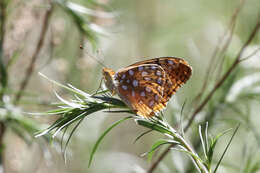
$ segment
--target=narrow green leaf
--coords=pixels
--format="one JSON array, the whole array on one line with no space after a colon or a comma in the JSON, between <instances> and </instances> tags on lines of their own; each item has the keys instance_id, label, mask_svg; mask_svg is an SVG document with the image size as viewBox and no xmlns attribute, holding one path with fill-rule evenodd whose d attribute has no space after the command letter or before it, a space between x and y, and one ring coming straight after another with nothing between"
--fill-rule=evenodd
<instances>
[{"instance_id":1,"label":"narrow green leaf","mask_svg":"<svg viewBox=\"0 0 260 173\"><path fill-rule=\"evenodd\" d=\"M81 95L83 94L75 90L74 89L59 83L49 78L45 75L41 73L38 74L43 77L52 83L58 86L68 90L72 92L73 93L78 94L76 95L80 95L84 97L84 95Z\"/></svg>"},{"instance_id":2,"label":"narrow green leaf","mask_svg":"<svg viewBox=\"0 0 260 173\"><path fill-rule=\"evenodd\" d=\"M111 103L109 104L125 107L127 107L124 102L123 102L119 99L111 97L101 96L93 96L91 97L97 99L107 102L105 103Z\"/></svg>"},{"instance_id":3,"label":"narrow green leaf","mask_svg":"<svg viewBox=\"0 0 260 173\"><path fill-rule=\"evenodd\" d=\"M103 90L95 93L91 96L93 96L99 95L109 92L108 88L107 90Z\"/></svg>"},{"instance_id":4,"label":"narrow green leaf","mask_svg":"<svg viewBox=\"0 0 260 173\"><path fill-rule=\"evenodd\" d=\"M114 111L104 111L102 112L113 113L128 113L133 114L135 113L131 110L118 110Z\"/></svg>"},{"instance_id":5,"label":"narrow green leaf","mask_svg":"<svg viewBox=\"0 0 260 173\"><path fill-rule=\"evenodd\" d=\"M185 100L181 108L180 119L181 135L184 136L183 122L182 120L183 118L183 113L185 105L187 100L185 98Z\"/></svg>"},{"instance_id":6,"label":"narrow green leaf","mask_svg":"<svg viewBox=\"0 0 260 173\"><path fill-rule=\"evenodd\" d=\"M74 126L66 142L63 152L63 154L65 162L66 164L66 150L70 140L72 136L78 127L84 119L86 117L82 117L84 118L81 118L75 126L75 128Z\"/></svg>"},{"instance_id":7,"label":"narrow green leaf","mask_svg":"<svg viewBox=\"0 0 260 173\"><path fill-rule=\"evenodd\" d=\"M149 133L153 131L151 128L150 130L148 130L142 133L137 137L133 143L136 143L140 138Z\"/></svg>"},{"instance_id":8,"label":"narrow green leaf","mask_svg":"<svg viewBox=\"0 0 260 173\"><path fill-rule=\"evenodd\" d=\"M97 112L103 109L106 109L106 107L104 104L100 103L101 104L96 104L91 107L82 110L77 108L72 109L68 112L65 113L58 119L49 127L41 132L38 132L35 137L38 137L46 134L51 132L52 130L56 129L56 131L54 135L54 137L57 133L58 132L67 126L71 125L71 124L80 119L83 117L84 117L95 112Z\"/></svg>"},{"instance_id":9,"label":"narrow green leaf","mask_svg":"<svg viewBox=\"0 0 260 173\"><path fill-rule=\"evenodd\" d=\"M67 126L63 131L62 136L60 142L60 146L62 152L63 150L63 144L64 138L69 126ZM64 159L65 161L65 158Z\"/></svg>"},{"instance_id":10,"label":"narrow green leaf","mask_svg":"<svg viewBox=\"0 0 260 173\"><path fill-rule=\"evenodd\" d=\"M199 160L202 164L204 162L196 155L189 151L183 149L175 148L171 148L174 150L178 151L183 152L191 156L193 160L194 159L195 159Z\"/></svg>"},{"instance_id":11,"label":"narrow green leaf","mask_svg":"<svg viewBox=\"0 0 260 173\"><path fill-rule=\"evenodd\" d=\"M229 142L226 147L223 153L216 166L214 171L213 172L213 173L217 173L216 172L221 162L224 157L224 156L232 141L234 137L237 132L240 125L241 124L238 124L233 134L232 135L230 140L229 141Z\"/></svg>"},{"instance_id":12,"label":"narrow green leaf","mask_svg":"<svg viewBox=\"0 0 260 173\"><path fill-rule=\"evenodd\" d=\"M205 142L206 148L206 152L208 152L209 146L208 141L209 143L208 136L208 122L206 122L205 133Z\"/></svg>"},{"instance_id":13,"label":"narrow green leaf","mask_svg":"<svg viewBox=\"0 0 260 173\"><path fill-rule=\"evenodd\" d=\"M94 155L96 152L99 145L105 136L115 127L126 120L132 118L132 116L128 116L128 117L122 119L116 122L111 126L105 130L105 131L98 139L93 148L91 152L89 161L88 166L89 168L91 164L94 157Z\"/></svg>"},{"instance_id":14,"label":"narrow green leaf","mask_svg":"<svg viewBox=\"0 0 260 173\"><path fill-rule=\"evenodd\" d=\"M211 145L210 143L209 149L207 153L208 159L208 164L210 165L212 161L213 156L215 147L218 141L218 139L227 133L231 130L233 129L229 129L227 130L226 130L223 132L219 134L214 138L211 140Z\"/></svg>"},{"instance_id":15,"label":"narrow green leaf","mask_svg":"<svg viewBox=\"0 0 260 173\"><path fill-rule=\"evenodd\" d=\"M161 133L165 133L171 135L172 135L172 132L164 127L158 123L158 124L155 122L148 121L140 119L139 119L137 120L136 120L139 125L146 127L153 130L157 131Z\"/></svg>"},{"instance_id":16,"label":"narrow green leaf","mask_svg":"<svg viewBox=\"0 0 260 173\"><path fill-rule=\"evenodd\" d=\"M202 128L200 124L199 127L199 134L202 146L204 155L207 160L207 153L206 144L204 143L206 143L203 137L202 132Z\"/></svg>"},{"instance_id":17,"label":"narrow green leaf","mask_svg":"<svg viewBox=\"0 0 260 173\"><path fill-rule=\"evenodd\" d=\"M52 115L50 114L55 115L62 114L67 112L73 109L71 108L58 108L60 109L56 109L45 112L47 113L43 113L41 114L45 114Z\"/></svg>"},{"instance_id":18,"label":"narrow green leaf","mask_svg":"<svg viewBox=\"0 0 260 173\"><path fill-rule=\"evenodd\" d=\"M152 159L152 157L155 151L161 146L165 144L170 144L175 143L177 142L163 139L161 140L160 140L154 143L151 148L149 152L148 153L148 161L151 161Z\"/></svg>"}]
</instances>

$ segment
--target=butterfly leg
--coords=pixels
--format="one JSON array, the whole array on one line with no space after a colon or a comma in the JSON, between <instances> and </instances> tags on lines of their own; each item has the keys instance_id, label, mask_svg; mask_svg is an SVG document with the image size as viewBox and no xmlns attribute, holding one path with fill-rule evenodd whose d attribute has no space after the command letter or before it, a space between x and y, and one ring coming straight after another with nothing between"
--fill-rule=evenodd
<instances>
[{"instance_id":1,"label":"butterfly leg","mask_svg":"<svg viewBox=\"0 0 260 173\"><path fill-rule=\"evenodd\" d=\"M92 96L96 95L101 88L102 82L103 82L103 78L102 78L97 89L93 95L92 93Z\"/></svg>"}]
</instances>

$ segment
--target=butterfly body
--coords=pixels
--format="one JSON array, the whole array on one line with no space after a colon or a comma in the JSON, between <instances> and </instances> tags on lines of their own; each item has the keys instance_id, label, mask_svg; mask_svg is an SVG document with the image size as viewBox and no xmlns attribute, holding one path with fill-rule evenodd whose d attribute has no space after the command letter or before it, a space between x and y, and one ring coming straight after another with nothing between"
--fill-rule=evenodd
<instances>
[{"instance_id":1,"label":"butterfly body","mask_svg":"<svg viewBox=\"0 0 260 173\"><path fill-rule=\"evenodd\" d=\"M103 69L103 76L105 80L105 84L112 94L117 94L130 108L136 112L136 114L145 117L152 117L157 113L161 111L166 107L167 103L171 97L177 90L183 84L190 78L192 70L186 61L180 58L170 57L162 57L149 60L143 61L138 62L127 67L119 70L115 73L112 69L106 68Z\"/></svg>"}]
</instances>

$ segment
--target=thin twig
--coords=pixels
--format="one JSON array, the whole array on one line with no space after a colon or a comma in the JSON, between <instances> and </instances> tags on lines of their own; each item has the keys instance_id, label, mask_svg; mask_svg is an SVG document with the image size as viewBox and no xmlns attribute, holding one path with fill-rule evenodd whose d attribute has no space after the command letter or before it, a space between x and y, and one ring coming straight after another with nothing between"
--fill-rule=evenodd
<instances>
[{"instance_id":1,"label":"thin twig","mask_svg":"<svg viewBox=\"0 0 260 173\"><path fill-rule=\"evenodd\" d=\"M223 67L223 63L225 62L225 53L227 50L228 49L233 37L233 33L236 25L236 21L238 14L242 9L243 5L244 7L245 1L246 0L241 0L239 7L236 9L234 14L231 19L231 29L230 36L227 40L226 43L221 51L219 55L219 58L218 59L222 62L218 63L219 67L220 68L215 68L213 69L218 69L217 75L217 79L219 79L220 78Z\"/></svg>"},{"instance_id":2,"label":"thin twig","mask_svg":"<svg viewBox=\"0 0 260 173\"><path fill-rule=\"evenodd\" d=\"M260 47L259 47L250 54L244 58L239 61L242 61L240 62L245 61L251 58L255 55L260 51Z\"/></svg>"},{"instance_id":3,"label":"thin twig","mask_svg":"<svg viewBox=\"0 0 260 173\"><path fill-rule=\"evenodd\" d=\"M17 104L19 103L21 97L24 90L28 84L29 81L33 72L35 67L35 63L37 59L44 42L48 27L51 14L53 10L52 11L53 7L52 4L49 9L46 12L43 19L42 29L40 35L37 45L33 54L31 60L30 64L26 71L26 75L25 75L24 79L23 79L19 89L17 95L16 95L14 103Z\"/></svg>"},{"instance_id":4,"label":"thin twig","mask_svg":"<svg viewBox=\"0 0 260 173\"><path fill-rule=\"evenodd\" d=\"M245 49L251 42L254 38L258 31L260 27L260 15L259 13L257 23L253 30L248 39L244 44L237 55L235 60L228 70L216 84L212 90L209 93L201 104L195 110L188 122L185 128L184 127L184 132L186 132L189 128L193 122L197 114L202 110L212 97L214 94L222 85L226 80L231 73L237 66L241 61L241 58L243 53ZM167 154L174 145L170 145L159 157L153 164L148 171L148 173L152 173L160 162Z\"/></svg>"},{"instance_id":5,"label":"thin twig","mask_svg":"<svg viewBox=\"0 0 260 173\"><path fill-rule=\"evenodd\" d=\"M3 57L4 59L4 51L3 51L5 35L5 31L6 15L6 8L7 2L3 0L1 0L0 3L0 24L1 22L0 29L0 82L2 86L3 90L4 90L7 85L7 79L6 66L5 68ZM2 96L4 91L1 91L0 95L0 99Z\"/></svg>"},{"instance_id":6,"label":"thin twig","mask_svg":"<svg viewBox=\"0 0 260 173\"><path fill-rule=\"evenodd\" d=\"M6 1L2 0L0 2L0 19L1 23L0 28L0 51L1 51L0 53L2 54L4 42L5 30L6 9Z\"/></svg>"},{"instance_id":7,"label":"thin twig","mask_svg":"<svg viewBox=\"0 0 260 173\"><path fill-rule=\"evenodd\" d=\"M222 59L222 63L224 58L223 57L225 52L228 48L232 39L233 35L233 32L236 24L236 20L239 13L244 5L246 0L241 0L240 4L239 5L234 12L231 18L228 26L226 31L223 34L218 41L217 45L214 50L210 59L206 73L205 81L204 82L200 92L199 93L195 98L193 102L194 103L199 103L200 100L205 90L209 80L209 75L214 73L214 71L214 70L218 68L212 68L216 66L220 63L214 61L219 53L219 58L217 59ZM224 44L223 41L224 41L227 36L228 34L228 38L227 38L225 43ZM222 45L223 42L223 44L222 48L220 45ZM212 69L213 71L211 71Z\"/></svg>"},{"instance_id":8,"label":"thin twig","mask_svg":"<svg viewBox=\"0 0 260 173\"><path fill-rule=\"evenodd\" d=\"M245 49L251 42L254 38L260 27L260 14L256 25L254 29L250 35L248 39L241 49L240 50L235 60L231 66L228 70L216 84L214 88L211 91L206 97L204 100L198 107L194 112L191 117L187 125L184 130L187 131L188 127L189 128L193 121L196 115L201 111L211 98L216 91L224 82L231 73L237 66L241 61L241 57Z\"/></svg>"},{"instance_id":9,"label":"thin twig","mask_svg":"<svg viewBox=\"0 0 260 173\"><path fill-rule=\"evenodd\" d=\"M0 3L0 41L0 82L2 86L2 90L0 92L0 100L4 99L3 98L4 93L7 86L7 82L8 78L6 70L6 66L4 64L4 53L3 48L4 50L4 44L6 19L6 11L7 1L3 0L1 0ZM0 147L2 148L4 147L3 138L6 131L6 126L4 122L0 122ZM0 152L0 161L3 162L3 152Z\"/></svg>"}]
</instances>

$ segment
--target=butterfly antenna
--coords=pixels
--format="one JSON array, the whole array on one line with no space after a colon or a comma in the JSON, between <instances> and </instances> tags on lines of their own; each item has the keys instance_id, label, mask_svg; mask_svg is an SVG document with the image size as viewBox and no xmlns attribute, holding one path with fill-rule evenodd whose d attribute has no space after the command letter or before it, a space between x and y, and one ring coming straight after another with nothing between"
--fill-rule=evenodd
<instances>
[{"instance_id":1,"label":"butterfly antenna","mask_svg":"<svg viewBox=\"0 0 260 173\"><path fill-rule=\"evenodd\" d=\"M98 57L92 56L86 49L85 51L89 57L96 61L97 62L102 66L107 68L104 63L99 60L101 59L96 58ZM82 49L84 49L83 45L80 45L80 49L84 50Z\"/></svg>"}]
</instances>

